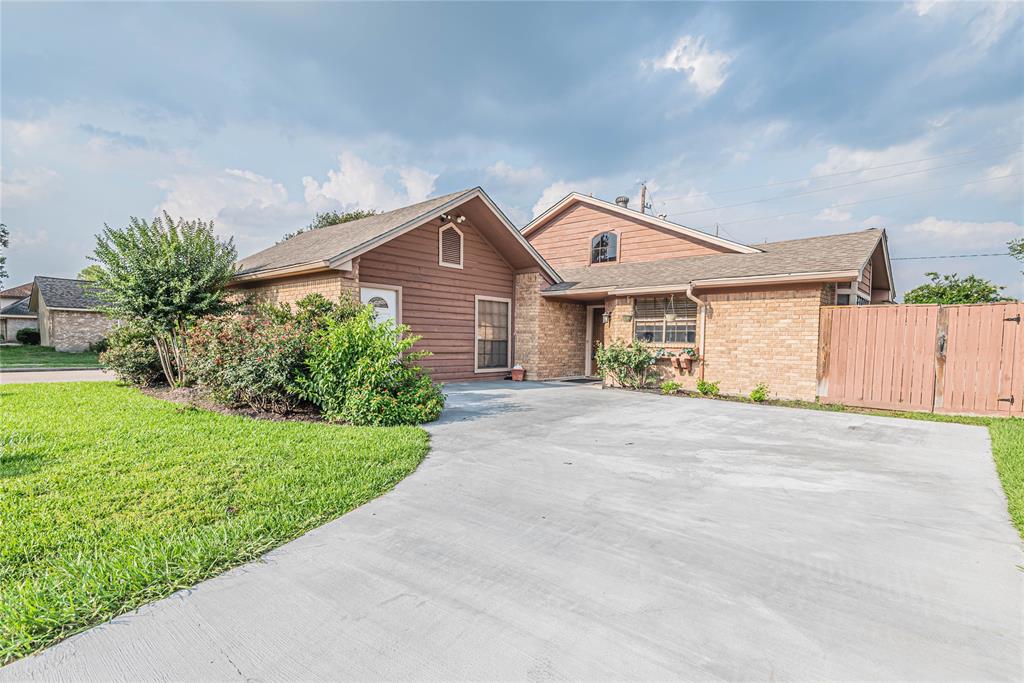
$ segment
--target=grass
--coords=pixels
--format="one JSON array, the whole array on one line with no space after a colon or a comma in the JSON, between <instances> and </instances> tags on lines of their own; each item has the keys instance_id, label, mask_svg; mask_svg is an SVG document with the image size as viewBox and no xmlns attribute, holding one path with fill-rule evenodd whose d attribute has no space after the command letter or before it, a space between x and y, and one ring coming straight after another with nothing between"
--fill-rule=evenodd
<instances>
[{"instance_id":1,"label":"grass","mask_svg":"<svg viewBox=\"0 0 1024 683\"><path fill-rule=\"evenodd\" d=\"M1007 498L1009 514L1023 542L1024 540L1024 419L1013 417L1003 418L997 417L968 416L871 409L813 402L786 400L767 400L761 404L835 412L843 412L919 420L985 426L989 429L995 466ZM715 396L717 400L751 403L756 403L745 396ZM702 397L694 392L685 392L687 396Z\"/></svg>"},{"instance_id":2,"label":"grass","mask_svg":"<svg viewBox=\"0 0 1024 683\"><path fill-rule=\"evenodd\" d=\"M54 348L35 345L24 345L20 346L0 346L0 369L17 368L96 368L100 367L97 352L87 351L78 353L58 352Z\"/></svg>"},{"instance_id":3,"label":"grass","mask_svg":"<svg viewBox=\"0 0 1024 683\"><path fill-rule=\"evenodd\" d=\"M386 492L417 467L428 449L427 432L417 427L361 428L315 423L258 421L167 403L111 383L8 384L0 388L0 661L9 662L77 632L250 560Z\"/></svg>"}]
</instances>

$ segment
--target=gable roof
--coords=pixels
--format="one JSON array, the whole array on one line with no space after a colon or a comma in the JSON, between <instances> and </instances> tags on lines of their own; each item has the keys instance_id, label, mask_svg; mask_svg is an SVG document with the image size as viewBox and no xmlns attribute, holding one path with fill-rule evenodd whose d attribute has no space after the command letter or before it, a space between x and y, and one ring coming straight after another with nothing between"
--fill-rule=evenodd
<instances>
[{"instance_id":1,"label":"gable roof","mask_svg":"<svg viewBox=\"0 0 1024 683\"><path fill-rule=\"evenodd\" d=\"M5 298L18 298L30 296L32 288L32 282L23 284L0 291L0 297Z\"/></svg>"},{"instance_id":2,"label":"gable roof","mask_svg":"<svg viewBox=\"0 0 1024 683\"><path fill-rule=\"evenodd\" d=\"M555 282L560 281L557 274L536 251L479 186L429 199L422 202L357 220L305 232L247 257L239 262L235 278L246 279L279 276L295 271L342 267L344 263L377 246L433 219L456 207L476 198L482 200L513 238L549 276Z\"/></svg>"},{"instance_id":3,"label":"gable roof","mask_svg":"<svg viewBox=\"0 0 1024 683\"><path fill-rule=\"evenodd\" d=\"M873 228L859 232L815 237L762 244L758 253L724 254L676 258L640 263L626 263L561 269L564 282L547 288L545 294L566 294L578 292L641 289L655 289L659 287L710 286L742 283L744 279L766 281L820 280L857 278L880 243L885 244L885 231Z\"/></svg>"},{"instance_id":4,"label":"gable roof","mask_svg":"<svg viewBox=\"0 0 1024 683\"><path fill-rule=\"evenodd\" d=\"M716 236L651 215L619 206L619 205L576 192L572 192L538 216L521 230L526 237L537 231L570 205L582 203L613 212L633 220L644 223L656 228L672 232L732 250L738 253L757 253L760 249Z\"/></svg>"},{"instance_id":5,"label":"gable roof","mask_svg":"<svg viewBox=\"0 0 1024 683\"><path fill-rule=\"evenodd\" d=\"M29 310L29 305L30 297L27 296L0 309L0 317L37 317Z\"/></svg>"},{"instance_id":6,"label":"gable roof","mask_svg":"<svg viewBox=\"0 0 1024 683\"><path fill-rule=\"evenodd\" d=\"M104 303L89 286L89 281L84 280L36 276L30 303L30 310L38 311L38 297L42 298L48 308L93 311L100 310Z\"/></svg>"}]
</instances>

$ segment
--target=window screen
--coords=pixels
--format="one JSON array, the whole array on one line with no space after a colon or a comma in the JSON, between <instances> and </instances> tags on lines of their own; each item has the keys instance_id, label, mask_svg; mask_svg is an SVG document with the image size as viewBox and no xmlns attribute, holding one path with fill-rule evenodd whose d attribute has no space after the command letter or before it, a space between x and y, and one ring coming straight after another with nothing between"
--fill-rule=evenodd
<instances>
[{"instance_id":1,"label":"window screen","mask_svg":"<svg viewBox=\"0 0 1024 683\"><path fill-rule=\"evenodd\" d=\"M695 303L689 300L680 301L672 298L637 299L634 310L635 314L634 336L638 340L650 343L688 344L696 342L696 327L697 307ZM674 316L673 321L667 318Z\"/></svg>"},{"instance_id":2,"label":"window screen","mask_svg":"<svg viewBox=\"0 0 1024 683\"><path fill-rule=\"evenodd\" d=\"M477 303L477 369L500 369L507 368L509 364L509 302L480 299Z\"/></svg>"}]
</instances>

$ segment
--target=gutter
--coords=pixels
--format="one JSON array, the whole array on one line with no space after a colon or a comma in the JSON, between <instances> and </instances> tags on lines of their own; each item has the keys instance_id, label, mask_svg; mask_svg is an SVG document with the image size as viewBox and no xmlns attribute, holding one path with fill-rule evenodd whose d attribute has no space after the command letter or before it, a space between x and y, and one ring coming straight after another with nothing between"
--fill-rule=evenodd
<instances>
[{"instance_id":1,"label":"gutter","mask_svg":"<svg viewBox=\"0 0 1024 683\"><path fill-rule=\"evenodd\" d=\"M706 319L706 302L699 298L693 294L693 288L692 283L685 289L685 294L687 298L696 303L700 312L700 337L699 348L700 360L699 379L703 380L705 369Z\"/></svg>"}]
</instances>

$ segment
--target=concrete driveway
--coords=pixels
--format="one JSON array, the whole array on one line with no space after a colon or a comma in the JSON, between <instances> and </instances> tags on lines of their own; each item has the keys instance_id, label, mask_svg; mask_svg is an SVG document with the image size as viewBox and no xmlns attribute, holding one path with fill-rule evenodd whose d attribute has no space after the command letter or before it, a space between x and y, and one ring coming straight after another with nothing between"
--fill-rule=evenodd
<instances>
[{"instance_id":1,"label":"concrete driveway","mask_svg":"<svg viewBox=\"0 0 1024 683\"><path fill-rule=\"evenodd\" d=\"M1022 555L994 469L984 428L654 396L570 385L490 383L450 388L450 404L441 421L431 427L433 452L395 491L250 564L77 636L0 671L0 679L729 679L1022 680Z\"/></svg>"},{"instance_id":2,"label":"concrete driveway","mask_svg":"<svg viewBox=\"0 0 1024 683\"><path fill-rule=\"evenodd\" d=\"M95 369L37 370L39 371L23 370L13 371L9 370L0 370L0 385L7 384L60 382L93 381L115 381L116 378L113 373L105 370Z\"/></svg>"}]
</instances>

